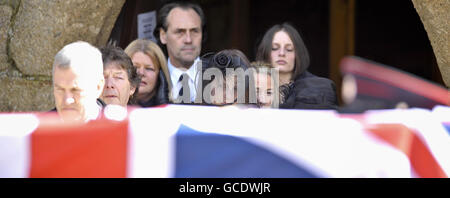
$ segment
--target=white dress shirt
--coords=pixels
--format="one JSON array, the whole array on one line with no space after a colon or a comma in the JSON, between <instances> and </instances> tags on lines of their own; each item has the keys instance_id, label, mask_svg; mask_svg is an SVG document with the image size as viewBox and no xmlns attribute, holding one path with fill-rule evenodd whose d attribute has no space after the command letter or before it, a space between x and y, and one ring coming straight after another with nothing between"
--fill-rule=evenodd
<instances>
[{"instance_id":1,"label":"white dress shirt","mask_svg":"<svg viewBox=\"0 0 450 198\"><path fill-rule=\"evenodd\" d=\"M197 69L197 64L200 60L200 58L197 58L188 70L182 70L172 65L172 64L169 57L168 62L168 68L170 75L170 79L172 83L173 87L171 92L173 100L177 98L180 90L182 88L180 83L178 83L178 81L180 77L183 73L186 73L189 77L190 98L191 102L194 102L196 97L196 91L197 85L199 81L200 75L197 74L198 70Z\"/></svg>"}]
</instances>

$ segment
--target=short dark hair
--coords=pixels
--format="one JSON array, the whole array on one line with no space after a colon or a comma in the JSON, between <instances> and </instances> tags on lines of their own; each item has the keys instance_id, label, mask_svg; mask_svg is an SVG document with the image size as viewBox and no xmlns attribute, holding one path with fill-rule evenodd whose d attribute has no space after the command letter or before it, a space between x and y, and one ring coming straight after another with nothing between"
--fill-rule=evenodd
<instances>
[{"instance_id":1,"label":"short dark hair","mask_svg":"<svg viewBox=\"0 0 450 198\"><path fill-rule=\"evenodd\" d=\"M175 1L177 2L173 2L166 4L158 11L157 16L157 25L155 28L153 33L159 44L161 44L160 37L159 38L160 30L162 29L167 32L168 25L167 18L171 10L175 8L180 8L184 10L193 9L199 16L201 20L202 36L202 42L205 41L206 37L206 19L204 13L202 9L198 4L190 2L184 1Z\"/></svg>"},{"instance_id":2,"label":"short dark hair","mask_svg":"<svg viewBox=\"0 0 450 198\"><path fill-rule=\"evenodd\" d=\"M119 47L115 46L111 44L109 44L104 47L103 46L100 50L102 54L103 66L104 68L109 64L114 62L118 64L123 69L127 72L128 77L128 81L129 81L131 86L136 88L136 89L133 95L129 100L129 104L133 104L137 101L134 101L138 92L138 87L140 83L140 78L137 73L136 69L133 65L131 58Z\"/></svg>"},{"instance_id":3,"label":"short dark hair","mask_svg":"<svg viewBox=\"0 0 450 198\"><path fill-rule=\"evenodd\" d=\"M265 33L263 38L258 47L256 57L256 61L271 62L271 55L272 43L274 36L277 32L282 31L286 32L292 40L295 50L295 62L293 74L291 80L294 80L305 71L306 71L309 66L310 62L310 58L309 53L303 40L298 31L290 23L284 22L286 23L278 24L273 26Z\"/></svg>"}]
</instances>

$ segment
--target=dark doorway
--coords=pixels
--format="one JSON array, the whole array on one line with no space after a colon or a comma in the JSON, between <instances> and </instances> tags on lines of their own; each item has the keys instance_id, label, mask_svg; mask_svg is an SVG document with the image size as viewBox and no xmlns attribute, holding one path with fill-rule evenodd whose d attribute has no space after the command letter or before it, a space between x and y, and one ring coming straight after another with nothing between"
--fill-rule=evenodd
<instances>
[{"instance_id":1,"label":"dark doorway","mask_svg":"<svg viewBox=\"0 0 450 198\"><path fill-rule=\"evenodd\" d=\"M441 77L429 39L422 23L411 1L409 0L399 0L395 1L383 0L377 1L356 1L355 26L355 55L376 61L408 72L443 85L442 77Z\"/></svg>"},{"instance_id":2,"label":"dark doorway","mask_svg":"<svg viewBox=\"0 0 450 198\"><path fill-rule=\"evenodd\" d=\"M305 1L293 0L278 1L266 0L193 0L202 6L207 19L207 39L202 48L202 54L208 52L231 48L238 49L244 52L250 60L254 60L257 46L259 41L267 29L276 24L288 21L298 28L310 52L311 58L311 64L309 69L313 74L334 79L339 87L339 75L337 69L329 69L338 65L330 62L330 57L334 52L330 47L330 38L335 30L329 28L335 20L330 20L330 10L335 8L330 7L330 1L338 1L344 4L353 4L347 12L354 24L343 26L333 24L338 28L351 28L350 32L355 32L348 38L353 52L345 52L346 55L355 55L398 68L437 83L444 84L436 62L432 48L422 23L410 0L399 0L395 1L385 0L374 1L352 0L309 0ZM120 47L124 48L133 40L137 38L136 23L137 14L159 9L162 5L170 0L147 1L143 0L127 0L121 12L111 35L111 39L115 40Z\"/></svg>"}]
</instances>

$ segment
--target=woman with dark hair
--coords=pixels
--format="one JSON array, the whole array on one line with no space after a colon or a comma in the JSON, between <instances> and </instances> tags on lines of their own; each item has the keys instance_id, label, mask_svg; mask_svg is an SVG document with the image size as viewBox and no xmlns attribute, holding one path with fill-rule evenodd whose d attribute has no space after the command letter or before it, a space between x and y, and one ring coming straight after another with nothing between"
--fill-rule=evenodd
<instances>
[{"instance_id":1,"label":"woman with dark hair","mask_svg":"<svg viewBox=\"0 0 450 198\"><path fill-rule=\"evenodd\" d=\"M204 96L204 104L211 105L217 105L219 106L237 104L250 104L249 94L250 92L249 80L249 74L246 75L247 70L250 66L250 63L248 59L241 51L234 49L226 49L228 50L223 50L217 53L208 53L202 56L203 74L203 82Z\"/></svg>"},{"instance_id":2,"label":"woman with dark hair","mask_svg":"<svg viewBox=\"0 0 450 198\"><path fill-rule=\"evenodd\" d=\"M279 24L272 27L267 31L258 47L256 58L257 61L268 62L279 71L280 97L280 108L289 109L337 109L338 105L335 85L332 80L316 76L307 71L310 61L309 53L299 33L293 26L287 23Z\"/></svg>"}]
</instances>

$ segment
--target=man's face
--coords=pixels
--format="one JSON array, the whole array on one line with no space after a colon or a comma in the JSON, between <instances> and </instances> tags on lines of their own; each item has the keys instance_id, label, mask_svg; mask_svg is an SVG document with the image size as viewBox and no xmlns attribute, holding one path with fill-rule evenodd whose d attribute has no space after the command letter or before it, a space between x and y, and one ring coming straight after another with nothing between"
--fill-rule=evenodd
<instances>
[{"instance_id":1,"label":"man's face","mask_svg":"<svg viewBox=\"0 0 450 198\"><path fill-rule=\"evenodd\" d=\"M88 77L84 77L76 72L71 68L60 68L56 67L54 71L53 78L53 84L55 103L57 111L61 118L65 121L77 121L82 122L87 118L86 110L96 104L96 100L101 92L102 86L97 83Z\"/></svg>"},{"instance_id":2,"label":"man's face","mask_svg":"<svg viewBox=\"0 0 450 198\"><path fill-rule=\"evenodd\" d=\"M127 71L123 70L116 62L108 63L104 69L105 86L101 98L106 104L113 104L120 105L126 107L127 104L131 95L133 95L135 88L131 86L128 76Z\"/></svg>"},{"instance_id":3,"label":"man's face","mask_svg":"<svg viewBox=\"0 0 450 198\"><path fill-rule=\"evenodd\" d=\"M162 43L166 45L169 57L172 64L176 67L181 67L188 68L192 65L194 61L200 54L201 49L202 33L201 21L200 17L193 9L189 9L185 10L180 8L173 8L169 13L167 17L167 32L161 29L160 34L160 38Z\"/></svg>"}]
</instances>

